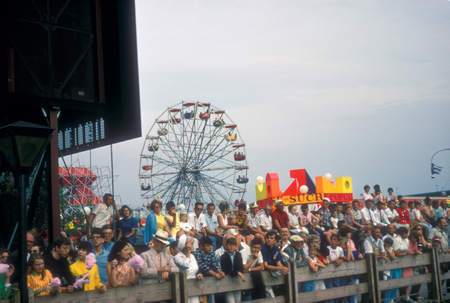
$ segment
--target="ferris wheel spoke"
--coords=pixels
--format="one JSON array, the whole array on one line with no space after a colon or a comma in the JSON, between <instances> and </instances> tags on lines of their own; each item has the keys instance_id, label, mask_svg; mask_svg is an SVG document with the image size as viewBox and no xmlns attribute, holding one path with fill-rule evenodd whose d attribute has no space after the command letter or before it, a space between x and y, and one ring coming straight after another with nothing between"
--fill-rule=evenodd
<instances>
[{"instance_id":1,"label":"ferris wheel spoke","mask_svg":"<svg viewBox=\"0 0 450 303\"><path fill-rule=\"evenodd\" d=\"M178 140L172 119L177 117L172 117L170 110L169 113L169 118L170 116L169 122L170 126L172 129L174 138L175 138L177 144L176 144L178 151L179 158L180 162L179 164L182 166L181 160L182 158L179 147L180 146L180 142ZM180 131L179 124L182 122L176 124L178 124L178 128ZM180 120L181 122L181 117Z\"/></svg>"},{"instance_id":2,"label":"ferris wheel spoke","mask_svg":"<svg viewBox=\"0 0 450 303\"><path fill-rule=\"evenodd\" d=\"M227 195L224 194L221 190L217 190L214 186L218 184L217 183L211 182L211 178L207 177L204 175L202 175L201 179L205 187L205 188L210 189L210 192L212 196L214 196L213 191L217 194L221 196L222 199L227 200L228 200L230 195L231 195L231 192L227 192Z\"/></svg>"},{"instance_id":3,"label":"ferris wheel spoke","mask_svg":"<svg viewBox=\"0 0 450 303\"><path fill-rule=\"evenodd\" d=\"M177 164L180 168L181 164L178 157L176 157L176 151L171 147L170 142L169 140L165 140L160 138L160 141L165 144L161 145L158 145L160 149L171 161L175 163L175 159L174 161L169 155L170 154L174 155L173 159L174 158L177 159L178 164Z\"/></svg>"},{"instance_id":4,"label":"ferris wheel spoke","mask_svg":"<svg viewBox=\"0 0 450 303\"><path fill-rule=\"evenodd\" d=\"M215 134L221 131L220 130L216 130L210 139L211 141L214 139L214 143L212 142L211 143L214 147L215 145L214 152L217 148L221 147L222 149L222 150L226 148L226 144L225 146L221 146L221 143L225 140L223 139L219 144L215 143L216 141L217 143L217 139L219 136ZM197 165L200 166L202 161L204 162L204 158L207 154L207 149L205 148L199 152L199 156L197 160ZM206 143L209 145L210 143L211 142ZM211 155L211 152L210 153Z\"/></svg>"},{"instance_id":5,"label":"ferris wheel spoke","mask_svg":"<svg viewBox=\"0 0 450 303\"><path fill-rule=\"evenodd\" d=\"M219 203L211 198L214 196L216 195L214 194L219 194L218 192L214 192L213 187L210 183L206 181L204 177L200 175L198 175L198 179L199 183L203 184L203 188L211 199L212 199L214 203L215 201L217 205Z\"/></svg>"},{"instance_id":6,"label":"ferris wheel spoke","mask_svg":"<svg viewBox=\"0 0 450 303\"><path fill-rule=\"evenodd\" d=\"M234 162L229 160L226 160L224 157L228 156L233 151L227 151L221 150L222 151L217 151L218 153L221 152L223 153L217 157L213 154L212 153L210 154L205 158L204 158L203 162L198 165L200 167L207 167L212 164L218 161L229 163L234 166ZM207 160L211 160L209 162L205 163Z\"/></svg>"},{"instance_id":7,"label":"ferris wheel spoke","mask_svg":"<svg viewBox=\"0 0 450 303\"><path fill-rule=\"evenodd\" d=\"M207 143L208 145L212 139L212 136L207 142L204 146L202 146L200 150L197 154L191 161L188 165L188 166L191 165L191 164L199 155L203 149L207 147Z\"/></svg>"},{"instance_id":8,"label":"ferris wheel spoke","mask_svg":"<svg viewBox=\"0 0 450 303\"><path fill-rule=\"evenodd\" d=\"M188 174L185 175L187 176L198 186L200 190L208 195L211 200L217 203L217 201L211 196L209 194L205 189L203 189L201 185L197 182Z\"/></svg>"}]
</instances>

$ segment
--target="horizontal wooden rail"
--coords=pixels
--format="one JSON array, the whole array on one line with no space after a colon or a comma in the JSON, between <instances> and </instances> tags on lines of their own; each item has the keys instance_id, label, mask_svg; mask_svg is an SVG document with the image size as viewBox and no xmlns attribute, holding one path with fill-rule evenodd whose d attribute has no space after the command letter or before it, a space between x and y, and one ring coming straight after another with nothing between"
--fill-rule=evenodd
<instances>
[{"instance_id":1,"label":"horizontal wooden rail","mask_svg":"<svg viewBox=\"0 0 450 303\"><path fill-rule=\"evenodd\" d=\"M422 253L424 254L413 255L409 255L401 257L396 257L396 260L391 260L387 262L381 259L378 259L378 270L380 271L411 267L422 266L431 264L430 253Z\"/></svg>"},{"instance_id":2,"label":"horizontal wooden rail","mask_svg":"<svg viewBox=\"0 0 450 303\"><path fill-rule=\"evenodd\" d=\"M296 268L295 273L295 282L301 282L333 278L351 276L356 275L363 274L367 273L367 265L366 260L358 260L360 261L348 262L344 262L339 266L331 265L327 265L325 269L320 268L316 273L312 272L309 267Z\"/></svg>"},{"instance_id":3,"label":"horizontal wooden rail","mask_svg":"<svg viewBox=\"0 0 450 303\"><path fill-rule=\"evenodd\" d=\"M441 253L439 256L439 262L441 263L446 262L450 262L450 254L448 253Z\"/></svg>"},{"instance_id":4,"label":"horizontal wooden rail","mask_svg":"<svg viewBox=\"0 0 450 303\"><path fill-rule=\"evenodd\" d=\"M399 278L398 279L384 280L379 281L379 286L380 290L394 289L413 285L431 282L432 280L432 275L430 274L424 274L422 275L414 276Z\"/></svg>"},{"instance_id":5,"label":"horizontal wooden rail","mask_svg":"<svg viewBox=\"0 0 450 303\"><path fill-rule=\"evenodd\" d=\"M53 303L58 302L65 303L97 302L112 303L125 303L148 302L154 302L168 300L172 300L172 282L165 282L163 283L159 283L138 285L127 287L120 287L109 289L104 293L101 293L97 291L83 291L71 293L63 293L56 296L42 296L34 297L34 303Z\"/></svg>"},{"instance_id":6,"label":"horizontal wooden rail","mask_svg":"<svg viewBox=\"0 0 450 303\"><path fill-rule=\"evenodd\" d=\"M269 298L253 300L250 302L257 303L285 303L285 299L286 300L284 296L277 296L274 298Z\"/></svg>"},{"instance_id":7,"label":"horizontal wooden rail","mask_svg":"<svg viewBox=\"0 0 450 303\"><path fill-rule=\"evenodd\" d=\"M347 297L358 294L363 293L369 292L368 283L360 283L362 284L351 285L345 286L329 289L303 293L298 294L296 300L297 303L302 303L322 301L329 300L337 298Z\"/></svg>"},{"instance_id":8,"label":"horizontal wooden rail","mask_svg":"<svg viewBox=\"0 0 450 303\"><path fill-rule=\"evenodd\" d=\"M246 279L246 282L242 282L240 277L233 278L229 276L225 276L223 279L219 280L214 277L206 277L201 281L193 279L187 279L187 289L188 297L202 295L214 294L219 293L232 291L253 289L254 285L249 273L243 275Z\"/></svg>"}]
</instances>

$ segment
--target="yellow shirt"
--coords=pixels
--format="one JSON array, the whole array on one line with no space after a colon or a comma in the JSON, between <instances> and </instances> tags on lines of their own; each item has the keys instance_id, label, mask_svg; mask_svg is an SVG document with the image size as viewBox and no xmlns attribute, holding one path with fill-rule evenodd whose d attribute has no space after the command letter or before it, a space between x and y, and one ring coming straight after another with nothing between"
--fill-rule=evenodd
<instances>
[{"instance_id":1,"label":"yellow shirt","mask_svg":"<svg viewBox=\"0 0 450 303\"><path fill-rule=\"evenodd\" d=\"M27 286L33 288L33 290L36 290L49 285L53 280L52 274L47 270L45 270L44 274L44 278L42 278L40 274L33 272L32 273L27 275ZM51 293L45 291L38 294L34 294L37 296L41 296L48 295Z\"/></svg>"},{"instance_id":2,"label":"yellow shirt","mask_svg":"<svg viewBox=\"0 0 450 303\"><path fill-rule=\"evenodd\" d=\"M163 215L160 214L158 215L155 214L157 222L157 229L163 231L165 231L164 226L165 228L166 221Z\"/></svg>"},{"instance_id":3,"label":"yellow shirt","mask_svg":"<svg viewBox=\"0 0 450 303\"><path fill-rule=\"evenodd\" d=\"M170 229L170 233L174 236L176 236L176 234L180 229L180 222L178 213L175 213L175 216L177 220L176 225L175 227L171 227L170 223L169 225ZM172 215L168 214L166 214L166 217L173 221L174 219L174 217Z\"/></svg>"},{"instance_id":4,"label":"yellow shirt","mask_svg":"<svg viewBox=\"0 0 450 303\"><path fill-rule=\"evenodd\" d=\"M90 283L86 284L84 284L84 290L86 291L99 289L103 285L100 278L97 265L95 264L89 271L90 279L89 277ZM87 272L86 263L79 260L76 261L76 262L71 265L70 266L70 270L75 277L83 275Z\"/></svg>"}]
</instances>

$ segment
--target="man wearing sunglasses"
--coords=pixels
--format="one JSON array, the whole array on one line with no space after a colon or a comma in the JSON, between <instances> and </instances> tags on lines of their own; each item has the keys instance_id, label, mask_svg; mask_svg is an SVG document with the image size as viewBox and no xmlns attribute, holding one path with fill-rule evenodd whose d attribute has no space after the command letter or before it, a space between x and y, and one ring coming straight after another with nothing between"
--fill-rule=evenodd
<instances>
[{"instance_id":1,"label":"man wearing sunglasses","mask_svg":"<svg viewBox=\"0 0 450 303\"><path fill-rule=\"evenodd\" d=\"M188 217L188 222L193 228L194 234L194 238L198 239L199 241L204 235L205 237L205 229L207 225L205 216L202 212L203 208L203 203L199 202L195 203L194 213L189 214Z\"/></svg>"}]
</instances>

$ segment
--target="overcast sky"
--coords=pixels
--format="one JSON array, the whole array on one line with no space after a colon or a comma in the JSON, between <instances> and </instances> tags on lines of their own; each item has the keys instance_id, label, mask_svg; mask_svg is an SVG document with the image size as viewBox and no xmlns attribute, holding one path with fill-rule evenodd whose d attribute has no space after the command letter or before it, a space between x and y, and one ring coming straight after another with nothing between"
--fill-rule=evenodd
<instances>
[{"instance_id":1,"label":"overcast sky","mask_svg":"<svg viewBox=\"0 0 450 303\"><path fill-rule=\"evenodd\" d=\"M182 100L208 102L224 110L237 124L247 149L250 181L245 199L250 202L255 200L255 177L271 172L279 173L283 192L291 182L288 170L306 168L312 178L329 173L335 176L352 176L354 195L362 194L364 185L380 184L383 195L390 186L403 195L437 190L436 185L450 190L450 151L438 154L433 162L445 168L435 180L430 178L430 159L434 152L450 146L450 2L446 0L421 1L403 0L349 1L345 0L249 1L160 1L138 0L136 4L142 127L144 137L155 119L166 109ZM114 169L119 175L114 188L132 205L140 205L139 157L145 138L140 138L114 145ZM92 164L110 165L109 148L92 150ZM88 152L73 156L89 165Z\"/></svg>"}]
</instances>

